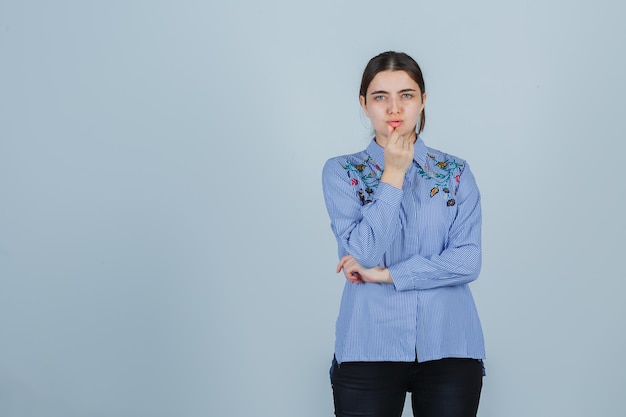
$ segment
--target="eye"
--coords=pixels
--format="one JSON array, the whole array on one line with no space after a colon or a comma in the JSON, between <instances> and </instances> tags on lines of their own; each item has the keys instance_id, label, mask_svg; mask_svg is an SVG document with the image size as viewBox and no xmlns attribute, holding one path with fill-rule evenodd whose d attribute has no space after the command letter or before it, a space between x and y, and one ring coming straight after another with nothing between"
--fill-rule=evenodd
<instances>
[{"instance_id":1,"label":"eye","mask_svg":"<svg viewBox=\"0 0 626 417\"><path fill-rule=\"evenodd\" d=\"M376 95L375 97L374 95L374 100L377 101L381 101L385 99L386 97L383 95Z\"/></svg>"},{"instance_id":2,"label":"eye","mask_svg":"<svg viewBox=\"0 0 626 417\"><path fill-rule=\"evenodd\" d=\"M413 94L409 93L404 93L403 95L402 93L402 98L408 99L412 99L414 96Z\"/></svg>"}]
</instances>

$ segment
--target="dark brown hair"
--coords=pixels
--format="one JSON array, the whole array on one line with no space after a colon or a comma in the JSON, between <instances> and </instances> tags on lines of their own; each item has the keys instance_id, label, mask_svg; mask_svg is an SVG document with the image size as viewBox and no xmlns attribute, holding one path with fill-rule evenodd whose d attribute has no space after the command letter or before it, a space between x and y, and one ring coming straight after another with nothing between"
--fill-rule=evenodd
<instances>
[{"instance_id":1,"label":"dark brown hair","mask_svg":"<svg viewBox=\"0 0 626 417\"><path fill-rule=\"evenodd\" d=\"M387 51L376 56L369 61L363 73L360 89L360 96L366 97L367 88L373 79L379 72L386 71L405 71L418 85L423 95L425 92L425 85L421 69L415 60L405 53L392 51ZM419 127L417 131L418 134L423 131L425 124L425 110L422 110Z\"/></svg>"}]
</instances>

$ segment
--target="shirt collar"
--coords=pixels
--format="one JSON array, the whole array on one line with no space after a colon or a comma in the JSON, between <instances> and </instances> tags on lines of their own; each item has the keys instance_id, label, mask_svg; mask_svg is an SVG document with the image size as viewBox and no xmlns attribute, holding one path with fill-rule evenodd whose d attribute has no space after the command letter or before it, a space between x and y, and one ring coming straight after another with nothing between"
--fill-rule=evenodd
<instances>
[{"instance_id":1,"label":"shirt collar","mask_svg":"<svg viewBox=\"0 0 626 417\"><path fill-rule=\"evenodd\" d=\"M376 161L384 170L384 149L373 138L369 145L366 150L366 151L374 161ZM425 144L419 135L414 147L414 160L423 167L426 163L427 149Z\"/></svg>"}]
</instances>

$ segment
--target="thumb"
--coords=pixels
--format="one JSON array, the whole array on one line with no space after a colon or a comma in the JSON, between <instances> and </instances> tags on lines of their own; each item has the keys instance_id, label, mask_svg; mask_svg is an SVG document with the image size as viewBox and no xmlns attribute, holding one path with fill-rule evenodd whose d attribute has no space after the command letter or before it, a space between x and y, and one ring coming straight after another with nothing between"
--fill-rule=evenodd
<instances>
[{"instance_id":1,"label":"thumb","mask_svg":"<svg viewBox=\"0 0 626 417\"><path fill-rule=\"evenodd\" d=\"M336 273L339 273L347 261L349 257L349 255L344 255L337 264Z\"/></svg>"}]
</instances>

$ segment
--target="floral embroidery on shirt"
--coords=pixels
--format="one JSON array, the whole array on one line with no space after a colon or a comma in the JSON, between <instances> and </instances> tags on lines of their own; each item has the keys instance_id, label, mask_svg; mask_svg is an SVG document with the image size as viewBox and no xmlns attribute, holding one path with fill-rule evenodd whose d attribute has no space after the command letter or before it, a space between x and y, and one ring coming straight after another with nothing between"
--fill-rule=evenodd
<instances>
[{"instance_id":1,"label":"floral embroidery on shirt","mask_svg":"<svg viewBox=\"0 0 626 417\"><path fill-rule=\"evenodd\" d=\"M453 196L456 196L458 190L458 186L460 182L460 176L464 168L464 164L455 160L447 159L443 161L438 161L435 156L429 153L427 154L428 158L435 162L433 166L437 168L437 172L429 168L427 164L423 167L414 160L414 165L417 169L419 174L424 178L434 181L435 185L430 191L430 195L431 199L441 191L445 194L447 202L446 201L447 206L454 206L456 202ZM453 193L451 194L449 187L450 180L454 175L455 183Z\"/></svg>"},{"instance_id":2,"label":"floral embroidery on shirt","mask_svg":"<svg viewBox=\"0 0 626 417\"><path fill-rule=\"evenodd\" d=\"M350 179L350 184L355 187L362 183L360 189L356 192L359 198L364 205L372 202L372 196L379 183L382 176L382 170L380 167L368 153L366 158L362 163L354 164L347 160L343 167L347 172L347 174Z\"/></svg>"}]
</instances>

